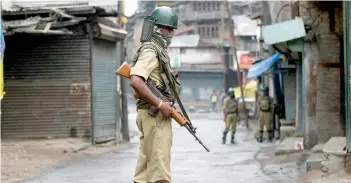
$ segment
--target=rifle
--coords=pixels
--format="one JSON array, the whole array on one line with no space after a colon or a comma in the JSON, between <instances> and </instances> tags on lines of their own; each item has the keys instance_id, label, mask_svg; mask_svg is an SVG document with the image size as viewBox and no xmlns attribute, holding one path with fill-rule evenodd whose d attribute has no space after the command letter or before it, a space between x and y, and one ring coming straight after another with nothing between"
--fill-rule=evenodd
<instances>
[{"instance_id":1,"label":"rifle","mask_svg":"<svg viewBox=\"0 0 351 183\"><path fill-rule=\"evenodd\" d=\"M184 126L195 138L204 148L207 152L211 152L196 135L196 128L193 127L191 123L179 110L174 107L173 108L172 113L172 117L180 126ZM131 68L129 64L125 61L116 72L116 74L130 79L130 72ZM146 83L148 87L155 96L161 99L166 102L170 102L157 88L155 84L150 82L146 82ZM148 110L149 115L156 116L159 111L158 111L157 107L153 106ZM136 93L134 95L135 99L141 99L141 96Z\"/></svg>"}]
</instances>

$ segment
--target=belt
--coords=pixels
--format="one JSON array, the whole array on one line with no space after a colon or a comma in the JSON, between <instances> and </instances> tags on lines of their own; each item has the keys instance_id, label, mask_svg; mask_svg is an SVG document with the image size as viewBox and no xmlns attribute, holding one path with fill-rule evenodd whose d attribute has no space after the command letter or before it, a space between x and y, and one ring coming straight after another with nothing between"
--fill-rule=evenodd
<instances>
[{"instance_id":1,"label":"belt","mask_svg":"<svg viewBox=\"0 0 351 183\"><path fill-rule=\"evenodd\" d=\"M238 112L236 111L232 112L228 112L227 114L236 114Z\"/></svg>"}]
</instances>

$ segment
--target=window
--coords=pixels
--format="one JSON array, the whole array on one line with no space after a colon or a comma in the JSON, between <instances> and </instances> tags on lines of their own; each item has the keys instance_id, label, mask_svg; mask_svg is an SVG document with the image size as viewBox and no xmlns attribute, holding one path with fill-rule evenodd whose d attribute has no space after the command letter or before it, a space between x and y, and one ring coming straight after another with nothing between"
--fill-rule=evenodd
<instances>
[{"instance_id":1,"label":"window","mask_svg":"<svg viewBox=\"0 0 351 183\"><path fill-rule=\"evenodd\" d=\"M199 25L197 29L198 30L198 34L202 37L204 37L215 38L219 36L219 26L221 25Z\"/></svg>"},{"instance_id":2,"label":"window","mask_svg":"<svg viewBox=\"0 0 351 183\"><path fill-rule=\"evenodd\" d=\"M211 36L214 37L215 37L215 27L211 27Z\"/></svg>"},{"instance_id":3,"label":"window","mask_svg":"<svg viewBox=\"0 0 351 183\"><path fill-rule=\"evenodd\" d=\"M214 35L214 37L218 37L219 33L218 35L218 24L215 28Z\"/></svg>"},{"instance_id":4,"label":"window","mask_svg":"<svg viewBox=\"0 0 351 183\"><path fill-rule=\"evenodd\" d=\"M194 2L193 5L193 11L219 11L220 9L220 2L212 2L214 1L210 2L207 1L203 2Z\"/></svg>"},{"instance_id":5,"label":"window","mask_svg":"<svg viewBox=\"0 0 351 183\"><path fill-rule=\"evenodd\" d=\"M216 10L220 10L220 2L216 2Z\"/></svg>"}]
</instances>

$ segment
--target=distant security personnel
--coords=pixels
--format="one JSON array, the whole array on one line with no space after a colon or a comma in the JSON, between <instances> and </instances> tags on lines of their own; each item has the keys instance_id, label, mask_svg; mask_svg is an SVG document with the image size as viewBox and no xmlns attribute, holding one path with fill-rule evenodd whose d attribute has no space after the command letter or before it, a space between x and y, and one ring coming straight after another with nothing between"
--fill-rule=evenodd
<instances>
[{"instance_id":1,"label":"distant security personnel","mask_svg":"<svg viewBox=\"0 0 351 183\"><path fill-rule=\"evenodd\" d=\"M239 118L238 100L235 97L235 93L233 89L231 88L230 88L227 93L227 97L224 101L224 111L225 128L223 133L222 142L224 145L226 142L226 136L231 126L231 143L233 144L235 143L234 138L235 138L236 126L237 122Z\"/></svg>"},{"instance_id":2,"label":"distant security personnel","mask_svg":"<svg viewBox=\"0 0 351 183\"><path fill-rule=\"evenodd\" d=\"M264 125L265 126L268 134L268 136L270 143L273 139L273 126L272 126L274 110L274 104L273 97L272 99L269 95L269 91L268 87L264 87L263 90L263 94L259 99L257 105L258 103L259 113L259 135L257 140L261 143L263 140Z\"/></svg>"}]
</instances>

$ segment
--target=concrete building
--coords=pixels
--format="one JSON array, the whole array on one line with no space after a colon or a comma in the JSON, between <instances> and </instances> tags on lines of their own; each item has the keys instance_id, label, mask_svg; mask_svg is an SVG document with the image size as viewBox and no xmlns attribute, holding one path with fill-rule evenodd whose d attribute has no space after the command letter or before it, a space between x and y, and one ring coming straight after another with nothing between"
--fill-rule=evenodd
<instances>
[{"instance_id":1,"label":"concrete building","mask_svg":"<svg viewBox=\"0 0 351 183\"><path fill-rule=\"evenodd\" d=\"M179 18L178 27L169 50L171 58L172 67L178 70L182 81L185 87L182 94L182 98L190 102L197 101L202 101L209 104L210 95L215 90L219 91L225 88L224 52L223 45L230 43L227 23L231 18L238 22L235 34L237 37L237 47L242 56L243 60L248 61L255 54L258 48L256 39L257 31L257 22L252 20L241 14L248 14L258 9L261 3L231 2L233 15L228 16L224 1L203 1L177 2L177 3L166 1L168 2L156 1L152 2L146 1L139 1L139 9L136 14L131 17L133 19L126 29L131 33L127 36L128 42L127 49L127 53L135 53L135 49L139 47L140 32L142 26L143 16L151 12L156 6L165 5L173 7L177 13ZM232 78L227 82L232 86L237 86L236 74L233 56L230 49L229 64L231 69L229 74ZM198 82L193 86L195 77L204 82ZM130 54L126 56L130 62L133 55Z\"/></svg>"},{"instance_id":2,"label":"concrete building","mask_svg":"<svg viewBox=\"0 0 351 183\"><path fill-rule=\"evenodd\" d=\"M327 156L323 159L314 157L314 162L323 162L318 164L318 168L322 167L323 171L332 172L344 166L344 159L346 154L350 152L351 147L349 111L349 92L350 85L348 81L349 69L348 61L349 45L348 37L343 36L349 34L349 24L348 17L343 17L344 15L349 16L350 7L348 2L310 2L306 1L290 2L263 2L263 9L260 15L263 22L262 32L265 43L271 45L270 54L279 52L285 58L277 61L278 72L284 79L279 80L283 86L284 103L283 104L285 113L283 117L286 118L295 112L295 120L297 134L304 137L304 147L308 149L317 148L321 148L322 156ZM289 65L294 65L295 69L289 69L290 71L282 70L284 61ZM288 91L296 91L295 105L292 105L293 100L289 100L292 94ZM286 72L291 73L290 79L287 79ZM275 90L274 94L276 101L279 97ZM350 167L348 162L350 158L346 158L346 166ZM274 85L271 85L274 90L280 89ZM300 36L295 36L300 32ZM281 32L282 28L286 31ZM295 85L293 81L295 77Z\"/></svg>"}]
</instances>

